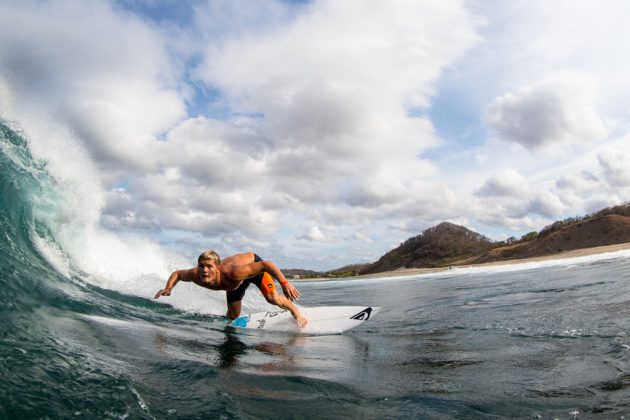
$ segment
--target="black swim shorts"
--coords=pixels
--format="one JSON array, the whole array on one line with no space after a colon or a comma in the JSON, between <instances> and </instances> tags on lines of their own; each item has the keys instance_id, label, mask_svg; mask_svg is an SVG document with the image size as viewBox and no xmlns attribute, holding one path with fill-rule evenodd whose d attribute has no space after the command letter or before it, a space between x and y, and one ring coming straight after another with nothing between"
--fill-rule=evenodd
<instances>
[{"instance_id":1,"label":"black swim shorts","mask_svg":"<svg viewBox=\"0 0 630 420\"><path fill-rule=\"evenodd\" d=\"M244 280L240 286L236 290L226 292L227 302L228 304L234 302L242 300L249 285L253 283L259 288L264 295L274 292L276 289L272 276L268 272L264 272ZM254 254L254 262L264 261L256 254Z\"/></svg>"}]
</instances>

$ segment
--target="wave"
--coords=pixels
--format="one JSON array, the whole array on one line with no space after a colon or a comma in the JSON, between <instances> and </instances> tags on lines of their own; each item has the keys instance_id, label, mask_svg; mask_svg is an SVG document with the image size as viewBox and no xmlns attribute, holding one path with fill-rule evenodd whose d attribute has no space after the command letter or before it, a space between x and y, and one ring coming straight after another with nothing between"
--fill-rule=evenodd
<instances>
[{"instance_id":1,"label":"wave","mask_svg":"<svg viewBox=\"0 0 630 420\"><path fill-rule=\"evenodd\" d=\"M54 159L37 158L33 152L33 139L15 124L0 120L0 265L2 272L0 279L0 361L0 371L5 387L0 403L0 418L66 417L71 413L87 418L104 417L106 413L135 413L134 417L146 416L146 410L130 376L116 359L116 348L105 338L112 328L96 332L92 319L100 319L117 325L126 320L134 320L142 325L186 325L193 329L201 316L199 331L203 331L217 319L195 313L220 314L225 312L224 296L177 288L177 298L161 303L150 299L157 289L163 286L169 262L168 255L150 242L139 239L124 239L98 226L100 187L87 177L89 182L55 171ZM78 174L86 162L67 162ZM51 148L50 153L64 153Z\"/></svg>"},{"instance_id":2,"label":"wave","mask_svg":"<svg viewBox=\"0 0 630 420\"><path fill-rule=\"evenodd\" d=\"M23 301L25 289L37 293L43 284L32 280L36 277L42 278L48 273L46 260L38 253L36 242L31 238L47 236L47 230L43 224L35 222L33 215L34 194L39 193L41 198L44 194L41 180L45 165L33 159L28 149L26 142L19 132L4 124L0 124L0 188L2 193L0 211L0 231L4 233L0 238L0 263L4 270L2 278L2 298L10 307Z\"/></svg>"},{"instance_id":3,"label":"wave","mask_svg":"<svg viewBox=\"0 0 630 420\"><path fill-rule=\"evenodd\" d=\"M48 140L25 134L18 125L0 119L0 187L2 191L2 205L0 209L0 264L13 275L1 279L3 298L13 301L39 300L38 291L45 294L53 290L57 292L78 293L73 285L81 287L88 285L126 295L150 298L162 287L171 271L192 266L194 262L169 252L147 239L129 234L121 235L103 228L100 224L104 193L90 161L83 152L75 152L79 146L74 139L68 139L66 147L59 147L60 141L56 140L56 147L46 148L39 144ZM205 291L201 293L197 286L181 283L170 298L159 301L185 311L219 315L225 313L224 295L220 293ZM244 303L245 309L257 310L265 305L263 299L252 293ZM63 158L68 155L79 156L71 161Z\"/></svg>"}]
</instances>

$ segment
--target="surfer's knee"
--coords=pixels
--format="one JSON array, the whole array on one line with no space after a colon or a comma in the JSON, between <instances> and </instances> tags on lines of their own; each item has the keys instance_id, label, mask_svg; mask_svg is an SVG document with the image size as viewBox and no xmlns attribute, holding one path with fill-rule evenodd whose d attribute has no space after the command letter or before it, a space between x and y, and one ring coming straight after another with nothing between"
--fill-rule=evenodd
<instances>
[{"instance_id":1,"label":"surfer's knee","mask_svg":"<svg viewBox=\"0 0 630 420\"><path fill-rule=\"evenodd\" d=\"M273 304L279 306L282 302L281 296L277 293L271 293L263 295L268 303Z\"/></svg>"}]
</instances>

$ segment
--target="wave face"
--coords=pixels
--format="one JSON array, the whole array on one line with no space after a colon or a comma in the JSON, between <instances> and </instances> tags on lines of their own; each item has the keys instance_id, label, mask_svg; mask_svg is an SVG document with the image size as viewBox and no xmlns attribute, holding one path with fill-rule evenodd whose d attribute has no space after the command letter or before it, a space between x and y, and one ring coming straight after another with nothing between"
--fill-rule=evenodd
<instances>
[{"instance_id":1,"label":"wave face","mask_svg":"<svg viewBox=\"0 0 630 420\"><path fill-rule=\"evenodd\" d=\"M38 251L34 238L50 237L46 226L36 221L33 215L34 203L51 191L46 184L47 176L44 163L35 161L32 157L25 140L19 133L8 126L0 123L0 143L2 154L0 154L0 186L2 193L0 211L0 230L3 234L0 238L0 261L5 271L2 277L2 298L9 305L1 306L0 311L11 311L44 299L52 289L46 285L55 275Z\"/></svg>"},{"instance_id":2,"label":"wave face","mask_svg":"<svg viewBox=\"0 0 630 420\"><path fill-rule=\"evenodd\" d=\"M17 418L24 415L43 416L47 412L40 408L38 401L50 401L54 391L50 387L52 378L62 365L68 362L65 356L60 354L53 335L48 329L46 314L71 304L58 286L65 279L39 254L36 243L37 239L50 238L47 227L34 218L35 205L50 192L50 180L44 164L33 159L26 141L18 131L3 122L0 126L0 187L2 191L0 211L0 262L2 269L0 280L0 312L2 319L0 326L0 372L6 384L3 397L1 415L5 418Z\"/></svg>"},{"instance_id":3,"label":"wave face","mask_svg":"<svg viewBox=\"0 0 630 420\"><path fill-rule=\"evenodd\" d=\"M89 362L90 352L83 351L59 335L59 326L80 314L112 312L112 305L96 293L77 284L78 278L71 274L69 265L53 235L51 224L59 216L57 203L63 198L55 189L54 178L48 173L46 163L33 158L26 140L19 130L6 123L0 123L0 187L2 191L0 213L0 264L2 271L0 278L0 312L2 319L0 326L0 371L4 384L0 414L1 418L16 418L63 417L72 412L77 403L71 392L99 394L100 384L113 379L106 371L100 371ZM121 404L114 398L105 404L114 407ZM104 397L94 396L95 401Z\"/></svg>"}]
</instances>

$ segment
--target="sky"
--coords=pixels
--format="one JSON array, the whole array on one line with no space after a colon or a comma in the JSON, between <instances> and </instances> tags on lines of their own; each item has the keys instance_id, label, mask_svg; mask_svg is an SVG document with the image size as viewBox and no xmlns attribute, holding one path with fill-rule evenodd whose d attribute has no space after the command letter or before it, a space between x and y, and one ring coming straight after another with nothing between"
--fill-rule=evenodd
<instances>
[{"instance_id":1,"label":"sky","mask_svg":"<svg viewBox=\"0 0 630 420\"><path fill-rule=\"evenodd\" d=\"M592 1L324 0L320 1L234 0L177 1L173 0L1 0L0 5L0 118L23 125L34 139L46 130L28 130L34 120L54 120L55 135L69 138L82 151L71 158L85 169L73 173L47 150L52 148L32 146L41 158L49 158L61 179L87 173L98 187L96 213L101 226L120 235L144 237L190 258L211 247L223 255L251 250L285 268L330 269L353 263L372 262L410 237L446 220L498 240L520 236L564 219L630 201L630 110L625 103L630 84L629 26L624 22L630 11L628 1Z\"/></svg>"}]
</instances>

